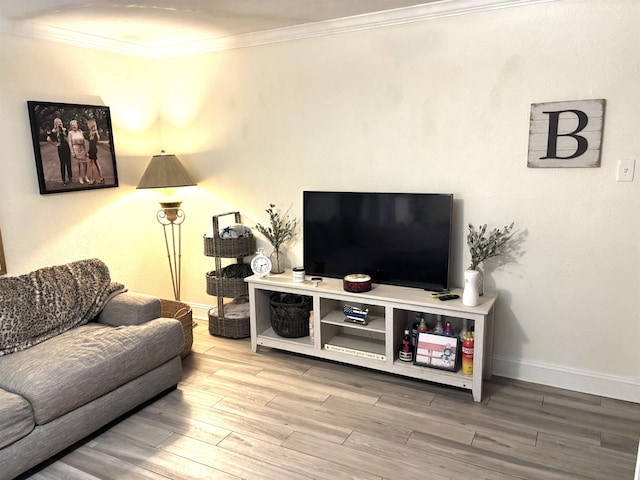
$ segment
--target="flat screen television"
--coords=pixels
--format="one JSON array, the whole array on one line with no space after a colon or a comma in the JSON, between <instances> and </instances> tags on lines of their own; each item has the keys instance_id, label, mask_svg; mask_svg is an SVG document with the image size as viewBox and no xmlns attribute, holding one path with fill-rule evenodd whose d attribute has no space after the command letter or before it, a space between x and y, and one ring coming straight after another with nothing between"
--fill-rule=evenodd
<instances>
[{"instance_id":1,"label":"flat screen television","mask_svg":"<svg viewBox=\"0 0 640 480\"><path fill-rule=\"evenodd\" d=\"M303 191L303 259L307 275L341 278L349 274L362 273L370 275L373 283L379 283L422 288L429 290L440 290L448 288L453 202L453 194L371 193L314 191Z\"/></svg>"}]
</instances>

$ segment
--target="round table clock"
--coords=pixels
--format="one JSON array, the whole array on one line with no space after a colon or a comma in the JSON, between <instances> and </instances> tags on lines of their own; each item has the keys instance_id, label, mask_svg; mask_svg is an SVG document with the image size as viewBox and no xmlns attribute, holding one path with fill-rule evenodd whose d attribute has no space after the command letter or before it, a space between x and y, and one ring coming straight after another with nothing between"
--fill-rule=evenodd
<instances>
[{"instance_id":1,"label":"round table clock","mask_svg":"<svg viewBox=\"0 0 640 480\"><path fill-rule=\"evenodd\" d=\"M258 249L257 255L253 257L250 264L253 272L257 275L263 277L269 274L271 270L272 266L272 261L264 254L264 249Z\"/></svg>"}]
</instances>

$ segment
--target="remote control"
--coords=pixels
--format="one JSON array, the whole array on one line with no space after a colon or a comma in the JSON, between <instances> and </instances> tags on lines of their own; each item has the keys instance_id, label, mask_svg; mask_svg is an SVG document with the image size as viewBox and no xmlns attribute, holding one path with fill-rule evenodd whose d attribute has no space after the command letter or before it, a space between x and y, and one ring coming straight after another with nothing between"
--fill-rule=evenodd
<instances>
[{"instance_id":1,"label":"remote control","mask_svg":"<svg viewBox=\"0 0 640 480\"><path fill-rule=\"evenodd\" d=\"M439 296L438 298L439 300L444 301L456 299L460 298L460 296L456 294L450 294L448 295Z\"/></svg>"},{"instance_id":2,"label":"remote control","mask_svg":"<svg viewBox=\"0 0 640 480\"><path fill-rule=\"evenodd\" d=\"M430 297L433 298L439 298L443 296L449 295L451 294L450 291L442 291L444 292L432 293L431 292Z\"/></svg>"}]
</instances>

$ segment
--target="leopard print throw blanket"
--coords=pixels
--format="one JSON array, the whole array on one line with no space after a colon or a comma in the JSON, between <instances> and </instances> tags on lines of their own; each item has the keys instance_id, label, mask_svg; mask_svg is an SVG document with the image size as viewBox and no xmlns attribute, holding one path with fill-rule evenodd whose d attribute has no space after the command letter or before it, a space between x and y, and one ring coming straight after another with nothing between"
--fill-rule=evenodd
<instances>
[{"instance_id":1,"label":"leopard print throw blanket","mask_svg":"<svg viewBox=\"0 0 640 480\"><path fill-rule=\"evenodd\" d=\"M23 350L42 342L74 327L85 324L97 316L109 299L113 296L124 291L124 286L118 283L111 282L108 267L99 259L88 259L57 266L42 268L31 273L15 277L0 277L0 356Z\"/></svg>"}]
</instances>

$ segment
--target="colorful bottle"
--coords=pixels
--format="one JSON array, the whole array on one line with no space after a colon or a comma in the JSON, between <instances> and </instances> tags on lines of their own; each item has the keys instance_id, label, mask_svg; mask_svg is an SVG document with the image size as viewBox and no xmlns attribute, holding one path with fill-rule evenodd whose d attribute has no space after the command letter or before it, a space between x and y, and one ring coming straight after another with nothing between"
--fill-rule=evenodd
<instances>
[{"instance_id":1,"label":"colorful bottle","mask_svg":"<svg viewBox=\"0 0 640 480\"><path fill-rule=\"evenodd\" d=\"M435 334L443 334L444 332L444 328L441 315L437 315L436 324L433 330L434 335Z\"/></svg>"},{"instance_id":2,"label":"colorful bottle","mask_svg":"<svg viewBox=\"0 0 640 480\"><path fill-rule=\"evenodd\" d=\"M399 349L398 357L400 361L407 362L413 362L415 349L413 343L412 345L408 327L404 331L404 336Z\"/></svg>"},{"instance_id":3,"label":"colorful bottle","mask_svg":"<svg viewBox=\"0 0 640 480\"><path fill-rule=\"evenodd\" d=\"M423 322L424 318L424 314L420 313L421 312L416 312L415 315L415 322L412 324L411 337L412 344L415 346L417 345L418 336L418 332L421 331L420 328L420 324Z\"/></svg>"},{"instance_id":4,"label":"colorful bottle","mask_svg":"<svg viewBox=\"0 0 640 480\"><path fill-rule=\"evenodd\" d=\"M463 322L461 331L459 333L459 338L461 343L463 342L467 332L469 331L468 324L469 320L467 319L463 319Z\"/></svg>"},{"instance_id":5,"label":"colorful bottle","mask_svg":"<svg viewBox=\"0 0 640 480\"><path fill-rule=\"evenodd\" d=\"M411 342L413 346L417 345L418 332L418 328L419 324L417 321L412 324L411 333Z\"/></svg>"},{"instance_id":6,"label":"colorful bottle","mask_svg":"<svg viewBox=\"0 0 640 480\"><path fill-rule=\"evenodd\" d=\"M473 375L474 348L474 338L472 332L468 331L463 342L462 347L462 373L466 375Z\"/></svg>"},{"instance_id":7,"label":"colorful bottle","mask_svg":"<svg viewBox=\"0 0 640 480\"><path fill-rule=\"evenodd\" d=\"M418 331L421 332L427 332L428 330L428 326L426 323L426 321L424 315L420 313L421 314L418 314L420 318L419 320Z\"/></svg>"},{"instance_id":8,"label":"colorful bottle","mask_svg":"<svg viewBox=\"0 0 640 480\"><path fill-rule=\"evenodd\" d=\"M451 322L446 322L446 324L444 330L443 335L451 337L454 337L455 335Z\"/></svg>"}]
</instances>

